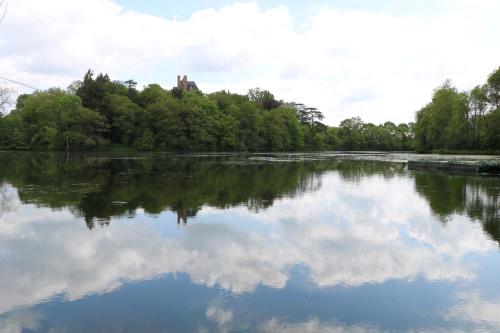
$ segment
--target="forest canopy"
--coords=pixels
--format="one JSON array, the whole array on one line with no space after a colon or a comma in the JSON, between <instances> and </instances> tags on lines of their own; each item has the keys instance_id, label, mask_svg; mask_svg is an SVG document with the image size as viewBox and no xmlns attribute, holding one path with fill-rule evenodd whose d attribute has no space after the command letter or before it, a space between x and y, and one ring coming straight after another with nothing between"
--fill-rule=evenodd
<instances>
[{"instance_id":1,"label":"forest canopy","mask_svg":"<svg viewBox=\"0 0 500 333\"><path fill-rule=\"evenodd\" d=\"M329 126L323 123L324 116L320 110L300 103L277 100L271 92L256 88L243 95L222 91L206 94L198 90L186 91L176 88L167 90L156 84L150 84L139 90L135 81L113 81L105 74L95 75L90 69L80 81L75 81L66 89L53 88L19 96L13 110L8 114L0 117L0 149L71 150L85 150L112 147L126 147L141 150L189 151L286 151L309 150L364 150L407 151L415 149L419 151L431 151L437 149L497 149L500 145L500 68L489 76L487 83L468 92L460 92L448 81L436 89L431 102L416 114L416 124L395 124L389 121L379 125L364 122L358 117L346 119L337 126Z\"/></svg>"},{"instance_id":2,"label":"forest canopy","mask_svg":"<svg viewBox=\"0 0 500 333\"><path fill-rule=\"evenodd\" d=\"M435 90L430 103L417 112L415 128L415 147L417 151L422 152L433 151L438 149L461 150L469 150L473 151L482 150L498 151L500 147L500 68L490 74L485 84L476 86L471 91L458 91L449 80Z\"/></svg>"}]
</instances>

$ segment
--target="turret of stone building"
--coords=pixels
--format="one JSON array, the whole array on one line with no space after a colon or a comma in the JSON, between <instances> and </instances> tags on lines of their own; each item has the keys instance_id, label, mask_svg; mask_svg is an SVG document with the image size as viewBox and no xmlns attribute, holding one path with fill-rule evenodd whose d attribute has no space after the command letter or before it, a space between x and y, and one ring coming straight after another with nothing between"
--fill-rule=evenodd
<instances>
[{"instance_id":1,"label":"turret of stone building","mask_svg":"<svg viewBox=\"0 0 500 333\"><path fill-rule=\"evenodd\" d=\"M177 77L177 88L183 91L184 91L198 90L198 87L197 87L195 82L193 81L188 81L188 79L187 75L184 75L181 81L181 77L179 74Z\"/></svg>"}]
</instances>

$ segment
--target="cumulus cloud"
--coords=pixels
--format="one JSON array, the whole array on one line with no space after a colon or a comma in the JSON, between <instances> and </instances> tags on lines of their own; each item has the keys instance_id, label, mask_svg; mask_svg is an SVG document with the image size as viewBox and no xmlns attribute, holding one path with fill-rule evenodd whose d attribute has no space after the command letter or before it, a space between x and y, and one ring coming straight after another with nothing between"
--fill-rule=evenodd
<instances>
[{"instance_id":1,"label":"cumulus cloud","mask_svg":"<svg viewBox=\"0 0 500 333\"><path fill-rule=\"evenodd\" d=\"M21 333L27 330L35 331L39 330L39 326L41 317L38 313L27 310L23 310L19 311L15 311L4 317L0 318L0 332L5 333Z\"/></svg>"},{"instance_id":2,"label":"cumulus cloud","mask_svg":"<svg viewBox=\"0 0 500 333\"><path fill-rule=\"evenodd\" d=\"M219 333L223 333L226 332L230 332L230 325L233 319L233 311L223 308L217 301L215 303L209 306L206 311L205 315L207 319L217 324Z\"/></svg>"},{"instance_id":3,"label":"cumulus cloud","mask_svg":"<svg viewBox=\"0 0 500 333\"><path fill-rule=\"evenodd\" d=\"M260 332L267 333L317 333L345 333L349 332L356 333L379 333L384 331L379 329L367 327L359 325L354 325L350 326L339 324L323 323L319 320L315 318L305 322L293 323L288 323L281 321L274 317L273 319L261 325Z\"/></svg>"},{"instance_id":4,"label":"cumulus cloud","mask_svg":"<svg viewBox=\"0 0 500 333\"><path fill-rule=\"evenodd\" d=\"M498 315L500 312L500 299L487 300L482 297L479 291L473 289L472 291L464 292L458 295L459 303L452 307L449 311L445 313L445 317L449 320L458 320L459 322L463 322L473 325L475 331L487 332L488 331L500 331L500 318Z\"/></svg>"},{"instance_id":5,"label":"cumulus cloud","mask_svg":"<svg viewBox=\"0 0 500 333\"><path fill-rule=\"evenodd\" d=\"M53 211L29 205L21 205L18 198L11 199L11 209L0 216L0 264L4 267L0 276L0 313L47 300L62 293L69 301L114 290L125 281L143 280L169 273L187 273L194 283L223 288L236 294L250 292L260 285L276 288L285 288L292 267L299 264L307 268L311 279L317 285L323 287L338 285L357 286L368 283L382 283L390 279L412 280L419 276L431 281L450 281L458 279L474 279L474 273L462 258L469 253L483 253L496 247L487 240L479 225L463 219L454 219L445 227L433 219L429 210L414 191L412 180L404 178L396 178L382 182L380 176L365 177L354 186L340 178L337 173L327 173L321 179L322 186L317 192L304 194L300 199L287 198L278 201L263 213L257 214L240 207L223 211L211 209L202 210L199 218L209 218L210 223L192 223L183 228L181 234L163 234L154 228L154 224L113 221L109 227L89 232L81 220L75 218L66 210ZM228 214L236 219L251 220L260 224L259 228L248 228L238 223L218 223L218 214ZM206 316L221 322L231 317L229 313L213 307ZM398 200L388 200L393 193L398 193ZM407 202L415 203L409 208Z\"/></svg>"},{"instance_id":6,"label":"cumulus cloud","mask_svg":"<svg viewBox=\"0 0 500 333\"><path fill-rule=\"evenodd\" d=\"M289 322L275 318L274 318L262 324L261 323L259 332L266 333L274 332L279 333L350 333L375 333L392 332L381 328L359 325L348 325L337 323L323 322L316 318L313 318L304 322ZM400 332L415 333L464 333L471 331L457 328L451 328L433 327L429 329L412 329L400 330ZM477 330L477 332L489 332L489 330Z\"/></svg>"},{"instance_id":7,"label":"cumulus cloud","mask_svg":"<svg viewBox=\"0 0 500 333\"><path fill-rule=\"evenodd\" d=\"M335 123L350 116L360 116L369 121L411 121L416 110L427 102L433 89L447 78L453 78L461 88L469 88L483 81L488 73L498 66L500 47L494 42L499 26L498 20L499 6L496 1L454 1L440 0L445 6L455 9L446 14L427 17L417 16L401 16L355 10L340 10L330 6L317 7L305 20L305 24L299 25L286 5L263 10L256 2L240 3L195 12L186 20L172 20L128 10L109 0L45 0L17 0L10 3L8 14L0 27L0 74L43 88L56 85L63 86L78 78L89 68L107 72L119 80L153 78L167 87L173 84L176 74L182 71L190 74L206 92L222 89L240 93L257 86L273 91L280 98L319 107L327 115L326 122ZM155 74L159 67L170 69Z\"/></svg>"}]
</instances>

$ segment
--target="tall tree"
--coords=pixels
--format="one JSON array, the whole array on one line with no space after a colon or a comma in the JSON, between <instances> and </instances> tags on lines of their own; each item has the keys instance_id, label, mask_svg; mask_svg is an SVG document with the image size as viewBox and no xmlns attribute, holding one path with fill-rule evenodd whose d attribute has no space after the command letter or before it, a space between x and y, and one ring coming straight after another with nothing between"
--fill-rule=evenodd
<instances>
[{"instance_id":1,"label":"tall tree","mask_svg":"<svg viewBox=\"0 0 500 333\"><path fill-rule=\"evenodd\" d=\"M12 102L12 98L15 92L13 89L6 87L0 87L0 116L7 111L8 107L10 107L10 106Z\"/></svg>"},{"instance_id":2,"label":"tall tree","mask_svg":"<svg viewBox=\"0 0 500 333\"><path fill-rule=\"evenodd\" d=\"M500 66L499 68L490 74L487 80L487 93L489 101L491 104L492 109L496 110L500 108Z\"/></svg>"},{"instance_id":3,"label":"tall tree","mask_svg":"<svg viewBox=\"0 0 500 333\"><path fill-rule=\"evenodd\" d=\"M471 135L470 133L472 147L480 147L482 141L485 134L485 116L488 110L487 85L474 87L469 94L468 103L469 103L470 117L469 116L470 127Z\"/></svg>"},{"instance_id":4,"label":"tall tree","mask_svg":"<svg viewBox=\"0 0 500 333\"><path fill-rule=\"evenodd\" d=\"M266 110L270 110L278 107L283 103L281 102L276 100L273 94L266 90L262 90L259 88L253 88L255 89L250 89L247 95L250 101L251 101L257 104L261 107Z\"/></svg>"}]
</instances>

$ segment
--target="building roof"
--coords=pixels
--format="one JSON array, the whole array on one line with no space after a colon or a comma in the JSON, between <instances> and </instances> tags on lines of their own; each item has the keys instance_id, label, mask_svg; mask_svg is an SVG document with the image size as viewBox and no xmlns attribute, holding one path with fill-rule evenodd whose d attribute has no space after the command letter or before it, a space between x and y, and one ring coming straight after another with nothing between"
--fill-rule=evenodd
<instances>
[{"instance_id":1,"label":"building roof","mask_svg":"<svg viewBox=\"0 0 500 333\"><path fill-rule=\"evenodd\" d=\"M189 81L187 82L188 90L199 90L195 82L193 81Z\"/></svg>"}]
</instances>

